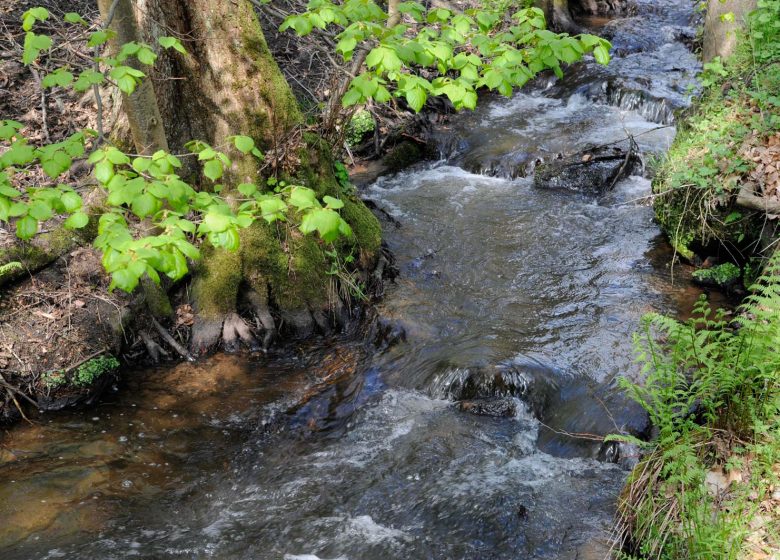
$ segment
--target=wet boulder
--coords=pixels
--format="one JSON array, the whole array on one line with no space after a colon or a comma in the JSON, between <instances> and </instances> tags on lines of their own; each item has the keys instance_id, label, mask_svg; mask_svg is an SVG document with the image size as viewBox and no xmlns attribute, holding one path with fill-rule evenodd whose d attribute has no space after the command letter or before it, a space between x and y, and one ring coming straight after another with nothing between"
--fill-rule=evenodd
<instances>
[{"instance_id":1,"label":"wet boulder","mask_svg":"<svg viewBox=\"0 0 780 560\"><path fill-rule=\"evenodd\" d=\"M534 176L534 187L544 189L559 189L596 195L600 195L610 190L622 179L630 175L641 163L635 144L627 149L617 146L598 147L581 151L571 155L559 154L557 158L550 161L540 163L536 166Z\"/></svg>"},{"instance_id":2,"label":"wet boulder","mask_svg":"<svg viewBox=\"0 0 780 560\"><path fill-rule=\"evenodd\" d=\"M481 399L464 400L458 403L458 406L462 411L481 416L502 417L512 417L517 413L516 402L510 398L485 398Z\"/></svg>"}]
</instances>

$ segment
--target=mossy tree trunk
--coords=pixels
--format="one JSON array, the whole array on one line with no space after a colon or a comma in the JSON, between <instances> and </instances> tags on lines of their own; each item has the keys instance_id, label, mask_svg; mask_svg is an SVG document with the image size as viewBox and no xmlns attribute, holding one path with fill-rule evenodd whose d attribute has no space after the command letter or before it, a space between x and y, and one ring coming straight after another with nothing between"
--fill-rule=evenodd
<instances>
[{"instance_id":1,"label":"mossy tree trunk","mask_svg":"<svg viewBox=\"0 0 780 560\"><path fill-rule=\"evenodd\" d=\"M303 132L303 118L294 95L270 53L252 5L246 0L138 0L135 4L136 17L148 43L155 44L158 36L173 35L181 38L188 54L162 53L153 79L170 149L178 153L189 140L197 139L226 150L229 135L250 135L271 160L279 163L271 172L314 189L319 194L340 197L346 203L341 215L352 225L356 237L341 249L357 251L363 270L371 266L380 248L380 229L375 218L357 197L344 195L334 177L328 147L319 139ZM236 349L242 341L253 349L266 346L281 326L291 334L306 336L318 328L327 329L342 304L333 291L326 248L315 236L303 236L294 228L281 224L271 226L261 221L243 231L240 250L233 252L204 247L204 258L195 273L192 292L196 315L191 344L197 354L212 350L222 339L227 350ZM224 194L229 197L231 188L242 182L264 183L259 164L242 160L226 173ZM239 309L251 311L243 316L254 318L248 325L239 315ZM189 180L198 181L197 168L191 168Z\"/></svg>"}]
</instances>

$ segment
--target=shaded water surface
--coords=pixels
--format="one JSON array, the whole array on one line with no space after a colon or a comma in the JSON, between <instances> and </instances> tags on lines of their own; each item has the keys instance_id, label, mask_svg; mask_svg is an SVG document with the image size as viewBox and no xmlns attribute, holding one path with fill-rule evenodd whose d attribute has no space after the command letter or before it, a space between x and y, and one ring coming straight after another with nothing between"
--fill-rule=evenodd
<instances>
[{"instance_id":1,"label":"shaded water surface","mask_svg":"<svg viewBox=\"0 0 780 560\"><path fill-rule=\"evenodd\" d=\"M587 145L620 141L630 131L646 153L663 153L673 136L666 107L680 105L696 62L681 42L689 32L687 3L642 0L637 17L607 23L618 55L613 67L602 71L590 63L576 68L568 78L504 100L488 100L476 113L459 116L441 135L444 160L381 179L366 189L366 196L401 225L386 224L386 236L402 274L387 293L366 341L327 339L282 355L252 359L218 356L199 364L127 374L127 386L96 408L14 428L0 443L0 553L2 559L55 558L383 559L394 558L564 559L605 557L615 500L627 471L599 459L599 441L567 434L640 433L647 428L644 416L619 393L617 376L638 376L629 339L644 312L684 313L698 293L682 279L673 286L666 264L671 257L644 202L650 183L640 176L628 178L602 199L536 189L512 166ZM454 401L499 397L505 400L504 416L479 416L463 410ZM374 333L389 330L396 344L373 346Z\"/></svg>"}]
</instances>

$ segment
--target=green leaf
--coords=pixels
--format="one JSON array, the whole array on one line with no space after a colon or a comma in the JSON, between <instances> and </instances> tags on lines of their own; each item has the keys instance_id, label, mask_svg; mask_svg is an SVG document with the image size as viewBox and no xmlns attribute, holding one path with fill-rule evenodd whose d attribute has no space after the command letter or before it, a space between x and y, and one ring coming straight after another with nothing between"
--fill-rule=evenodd
<instances>
[{"instance_id":1,"label":"green leaf","mask_svg":"<svg viewBox=\"0 0 780 560\"><path fill-rule=\"evenodd\" d=\"M64 21L75 24L79 24L85 26L89 25L87 21L83 19L84 18L77 13L73 12L69 12L64 15Z\"/></svg>"},{"instance_id":2,"label":"green leaf","mask_svg":"<svg viewBox=\"0 0 780 560\"><path fill-rule=\"evenodd\" d=\"M0 121L0 140L9 140L16 135L21 128L23 128L23 124L16 121L10 120Z\"/></svg>"},{"instance_id":3,"label":"green leaf","mask_svg":"<svg viewBox=\"0 0 780 560\"><path fill-rule=\"evenodd\" d=\"M103 160L96 164L94 168L94 175L97 180L102 184L106 184L113 178L114 174L114 167L112 163L107 160Z\"/></svg>"},{"instance_id":4,"label":"green leaf","mask_svg":"<svg viewBox=\"0 0 780 560\"><path fill-rule=\"evenodd\" d=\"M327 195L323 197L323 202L325 202L327 208L334 210L340 209L344 207L344 202L336 198Z\"/></svg>"},{"instance_id":5,"label":"green leaf","mask_svg":"<svg viewBox=\"0 0 780 560\"><path fill-rule=\"evenodd\" d=\"M37 59L41 51L47 50L51 49L52 41L51 37L44 35L37 35L32 32L27 32L25 36L23 55L22 60L25 65L29 65Z\"/></svg>"},{"instance_id":6,"label":"green leaf","mask_svg":"<svg viewBox=\"0 0 780 560\"><path fill-rule=\"evenodd\" d=\"M249 154L255 147L255 142L251 137L238 135L233 137L233 141L235 146L238 150L244 154Z\"/></svg>"},{"instance_id":7,"label":"green leaf","mask_svg":"<svg viewBox=\"0 0 780 560\"><path fill-rule=\"evenodd\" d=\"M45 21L49 16L49 11L42 7L35 7L26 11L22 16L22 27L24 31L30 31L37 21Z\"/></svg>"},{"instance_id":8,"label":"green leaf","mask_svg":"<svg viewBox=\"0 0 780 560\"><path fill-rule=\"evenodd\" d=\"M21 196L21 192L13 188L9 185L0 183L0 195L7 197L14 198Z\"/></svg>"},{"instance_id":9,"label":"green leaf","mask_svg":"<svg viewBox=\"0 0 780 560\"><path fill-rule=\"evenodd\" d=\"M599 64L606 65L609 63L610 59L609 51L601 44L594 49L593 53L596 60Z\"/></svg>"},{"instance_id":10,"label":"green leaf","mask_svg":"<svg viewBox=\"0 0 780 560\"><path fill-rule=\"evenodd\" d=\"M50 205L43 201L39 200L30 204L29 208L28 215L36 220L40 221L44 221L49 219L52 215L52 209Z\"/></svg>"},{"instance_id":11,"label":"green leaf","mask_svg":"<svg viewBox=\"0 0 780 560\"><path fill-rule=\"evenodd\" d=\"M87 46L91 47L95 47L103 44L107 42L110 37L110 32L105 30L99 30L91 34L87 43Z\"/></svg>"},{"instance_id":12,"label":"green leaf","mask_svg":"<svg viewBox=\"0 0 780 560\"><path fill-rule=\"evenodd\" d=\"M287 211L287 205L281 200L274 196L260 201L259 204L262 216L267 222L272 223L278 220L284 220L285 214Z\"/></svg>"},{"instance_id":13,"label":"green leaf","mask_svg":"<svg viewBox=\"0 0 780 560\"><path fill-rule=\"evenodd\" d=\"M79 229L85 227L89 222L89 217L86 213L82 212L75 212L66 220L63 225L67 228L72 229Z\"/></svg>"},{"instance_id":14,"label":"green leaf","mask_svg":"<svg viewBox=\"0 0 780 560\"><path fill-rule=\"evenodd\" d=\"M19 219L16 223L16 231L17 237L23 240L28 240L37 234L38 228L38 221L34 218L28 215Z\"/></svg>"},{"instance_id":15,"label":"green leaf","mask_svg":"<svg viewBox=\"0 0 780 560\"><path fill-rule=\"evenodd\" d=\"M137 274L128 267L117 270L112 273L112 281L109 287L110 292L116 287L117 287L128 293L130 293L138 286L140 274Z\"/></svg>"},{"instance_id":16,"label":"green leaf","mask_svg":"<svg viewBox=\"0 0 780 560\"><path fill-rule=\"evenodd\" d=\"M213 212L209 212L204 217L203 224L208 232L219 233L226 231L231 226L231 217L229 216Z\"/></svg>"},{"instance_id":17,"label":"green leaf","mask_svg":"<svg viewBox=\"0 0 780 560\"><path fill-rule=\"evenodd\" d=\"M135 157L132 162L132 166L135 171L139 173L143 173L147 171L150 167L152 165L152 161L148 158L144 157Z\"/></svg>"},{"instance_id":18,"label":"green leaf","mask_svg":"<svg viewBox=\"0 0 780 560\"><path fill-rule=\"evenodd\" d=\"M311 189L304 187L294 187L290 194L289 203L299 210L303 210L309 208L318 207L319 203L316 199L316 193Z\"/></svg>"},{"instance_id":19,"label":"green leaf","mask_svg":"<svg viewBox=\"0 0 780 560\"><path fill-rule=\"evenodd\" d=\"M64 87L68 86L69 84L73 82L74 78L73 74L63 68L60 68L47 75L40 81L43 88L49 88L57 86Z\"/></svg>"},{"instance_id":20,"label":"green leaf","mask_svg":"<svg viewBox=\"0 0 780 560\"><path fill-rule=\"evenodd\" d=\"M251 183L240 183L237 188L240 193L247 197L251 197L258 189L256 185Z\"/></svg>"},{"instance_id":21,"label":"green leaf","mask_svg":"<svg viewBox=\"0 0 780 560\"><path fill-rule=\"evenodd\" d=\"M72 191L69 191L62 194L60 198L66 212L73 212L77 210L82 207L83 203L82 198L77 193Z\"/></svg>"},{"instance_id":22,"label":"green leaf","mask_svg":"<svg viewBox=\"0 0 780 560\"><path fill-rule=\"evenodd\" d=\"M81 92L85 91L94 85L99 85L106 79L103 73L92 70L86 70L80 74L73 87L77 92Z\"/></svg>"},{"instance_id":23,"label":"green leaf","mask_svg":"<svg viewBox=\"0 0 780 560\"><path fill-rule=\"evenodd\" d=\"M204 166L204 173L207 177L213 181L216 181L222 177L224 169L222 164L218 159L213 159L206 162Z\"/></svg>"},{"instance_id":24,"label":"green leaf","mask_svg":"<svg viewBox=\"0 0 780 560\"><path fill-rule=\"evenodd\" d=\"M119 165L125 165L130 163L130 158L125 154L116 148L114 147L109 147L106 151L106 157L112 164Z\"/></svg>"},{"instance_id":25,"label":"green leaf","mask_svg":"<svg viewBox=\"0 0 780 560\"><path fill-rule=\"evenodd\" d=\"M50 178L54 179L69 169L72 163L71 157L63 151L58 150L51 153L40 157L41 166L44 171Z\"/></svg>"},{"instance_id":26,"label":"green leaf","mask_svg":"<svg viewBox=\"0 0 780 560\"><path fill-rule=\"evenodd\" d=\"M131 208L134 214L140 218L144 218L155 213L158 209L160 204L157 198L156 198L151 194L147 192L140 195L134 198L131 203Z\"/></svg>"},{"instance_id":27,"label":"green leaf","mask_svg":"<svg viewBox=\"0 0 780 560\"><path fill-rule=\"evenodd\" d=\"M335 241L340 235L339 229L342 219L335 211L328 209L314 209L303 216L299 230L303 233L308 234L317 231L322 239L327 242Z\"/></svg>"},{"instance_id":28,"label":"green leaf","mask_svg":"<svg viewBox=\"0 0 780 560\"><path fill-rule=\"evenodd\" d=\"M172 48L182 54L186 54L186 51L180 40L174 37L167 36L163 36L158 39L159 44L164 48L168 49Z\"/></svg>"},{"instance_id":29,"label":"green leaf","mask_svg":"<svg viewBox=\"0 0 780 560\"><path fill-rule=\"evenodd\" d=\"M140 63L149 66L151 66L155 64L157 56L149 47L144 46L137 52L136 57Z\"/></svg>"},{"instance_id":30,"label":"green leaf","mask_svg":"<svg viewBox=\"0 0 780 560\"><path fill-rule=\"evenodd\" d=\"M415 87L406 92L405 98L410 107L416 112L419 112L425 104L427 98L427 94L425 90L419 87Z\"/></svg>"}]
</instances>

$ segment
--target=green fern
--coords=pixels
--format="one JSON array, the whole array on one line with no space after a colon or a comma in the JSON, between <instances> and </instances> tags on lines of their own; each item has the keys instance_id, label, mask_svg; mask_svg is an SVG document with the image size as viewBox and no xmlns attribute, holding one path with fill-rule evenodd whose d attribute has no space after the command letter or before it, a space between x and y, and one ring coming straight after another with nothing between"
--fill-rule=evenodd
<instances>
[{"instance_id":1,"label":"green fern","mask_svg":"<svg viewBox=\"0 0 780 560\"><path fill-rule=\"evenodd\" d=\"M780 351L780 255L771 261L734 318L722 310L713 311L704 296L696 303L692 319L682 322L657 314L647 315L634 339L636 351L646 381L641 385L622 380L623 387L648 413L659 434L650 452L630 478L620 506L624 541L647 558L737 558L747 531L752 503L747 497L752 489L748 483L741 493L733 489L728 508L716 507L715 500L706 490L705 476L715 466L735 461L736 450L724 451L714 440L744 442L743 451L754 457L753 472L771 473L771 466L780 454L777 429L780 412Z\"/></svg>"},{"instance_id":2,"label":"green fern","mask_svg":"<svg viewBox=\"0 0 780 560\"><path fill-rule=\"evenodd\" d=\"M0 266L0 279L9 273L14 270L21 270L23 267L21 262L16 261L12 261L7 263Z\"/></svg>"}]
</instances>

